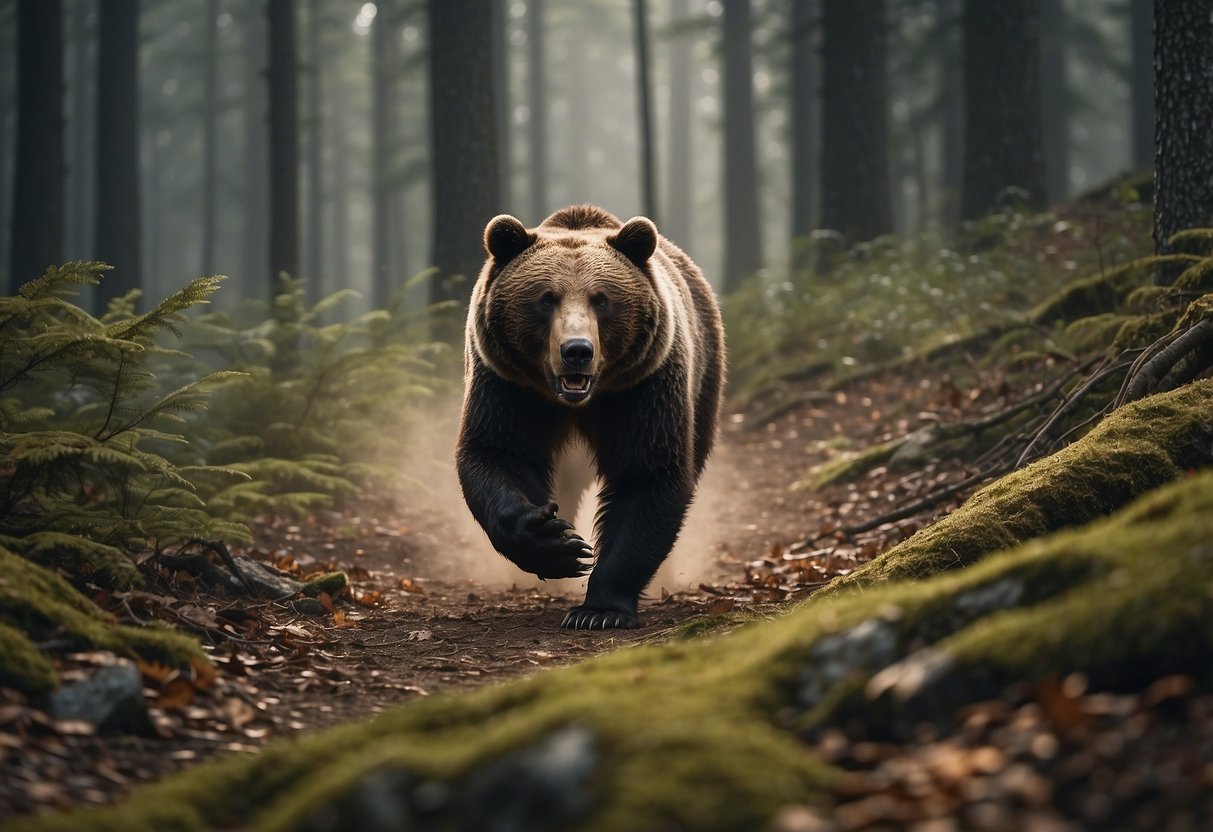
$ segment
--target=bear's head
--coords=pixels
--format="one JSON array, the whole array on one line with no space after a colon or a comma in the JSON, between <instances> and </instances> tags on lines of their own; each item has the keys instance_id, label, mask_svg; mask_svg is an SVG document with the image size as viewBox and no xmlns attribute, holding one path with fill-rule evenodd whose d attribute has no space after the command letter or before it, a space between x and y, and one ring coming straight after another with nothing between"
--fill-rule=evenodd
<instances>
[{"instance_id":1,"label":"bear's head","mask_svg":"<svg viewBox=\"0 0 1213 832\"><path fill-rule=\"evenodd\" d=\"M648 218L636 217L623 224L604 212L575 214L567 208L531 231L511 215L498 215L485 227L484 244L489 256L474 289L469 322L470 344L487 366L503 378L536 390L567 406L584 406L596 392L623 389L640 381L668 355L673 340L669 290L658 278L652 261L659 242L656 228Z\"/></svg>"}]
</instances>

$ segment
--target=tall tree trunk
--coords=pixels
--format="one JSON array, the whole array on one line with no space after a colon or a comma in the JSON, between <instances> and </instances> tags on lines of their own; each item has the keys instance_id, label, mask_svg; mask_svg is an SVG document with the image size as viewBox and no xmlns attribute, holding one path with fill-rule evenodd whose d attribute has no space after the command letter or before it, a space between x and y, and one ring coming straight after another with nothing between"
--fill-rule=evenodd
<instances>
[{"instance_id":1,"label":"tall tree trunk","mask_svg":"<svg viewBox=\"0 0 1213 832\"><path fill-rule=\"evenodd\" d=\"M495 94L498 103L497 116L497 131L500 180L498 186L500 198L505 211L512 208L512 110L510 106L510 74L508 21L509 13L509 0L492 0L492 9L494 33L493 38L494 49L493 53Z\"/></svg>"},{"instance_id":2,"label":"tall tree trunk","mask_svg":"<svg viewBox=\"0 0 1213 832\"><path fill-rule=\"evenodd\" d=\"M801 0L792 3L791 29L790 80L792 175L792 221L791 234L794 267L806 268L807 249L803 240L814 228L814 191L818 165L814 110L817 96L815 63L816 57L813 26L816 4L810 0Z\"/></svg>"},{"instance_id":3,"label":"tall tree trunk","mask_svg":"<svg viewBox=\"0 0 1213 832\"><path fill-rule=\"evenodd\" d=\"M201 267L202 273L208 275L215 273L216 224L217 216L216 196L217 184L218 60L218 28L219 0L207 0L204 33L204 68L202 210Z\"/></svg>"},{"instance_id":4,"label":"tall tree trunk","mask_svg":"<svg viewBox=\"0 0 1213 832\"><path fill-rule=\"evenodd\" d=\"M530 198L531 221L537 223L546 217L549 209L547 175L548 171L546 126L547 112L544 34L544 0L527 0L528 90L529 119L528 134L529 168L531 189Z\"/></svg>"},{"instance_id":5,"label":"tall tree trunk","mask_svg":"<svg viewBox=\"0 0 1213 832\"><path fill-rule=\"evenodd\" d=\"M11 214L13 195L12 191L14 170L13 154L16 108L17 9L15 4L10 3L0 8L0 294L6 290L9 278L4 277L11 265Z\"/></svg>"},{"instance_id":6,"label":"tall tree trunk","mask_svg":"<svg viewBox=\"0 0 1213 832\"><path fill-rule=\"evenodd\" d=\"M1130 3L1131 90L1132 110L1132 161L1135 169L1142 170L1153 164L1154 144L1154 59L1153 4L1144 0L1138 0Z\"/></svg>"},{"instance_id":7,"label":"tall tree trunk","mask_svg":"<svg viewBox=\"0 0 1213 832\"><path fill-rule=\"evenodd\" d=\"M821 225L841 232L850 243L889 233L893 227L889 180L887 78L887 21L885 0L824 0L822 18L822 106Z\"/></svg>"},{"instance_id":8,"label":"tall tree trunk","mask_svg":"<svg viewBox=\"0 0 1213 832\"><path fill-rule=\"evenodd\" d=\"M1069 194L1070 136L1071 105L1068 81L1069 63L1068 27L1065 0L1043 0L1042 21L1043 54L1042 59L1042 78L1045 162L1048 198L1050 202L1062 202Z\"/></svg>"},{"instance_id":9,"label":"tall tree trunk","mask_svg":"<svg viewBox=\"0 0 1213 832\"><path fill-rule=\"evenodd\" d=\"M140 219L138 97L139 0L107 0L99 5L97 122L97 193L95 249L99 258L115 267L98 288L98 305L102 310L110 299L142 286Z\"/></svg>"},{"instance_id":10,"label":"tall tree trunk","mask_svg":"<svg viewBox=\"0 0 1213 832\"><path fill-rule=\"evenodd\" d=\"M500 208L498 193L499 172L496 155L496 106L492 73L492 17L484 14L481 0L429 0L430 62L430 99L434 181L434 240L432 261L439 272L433 288L433 300L457 299L466 302L484 256L480 242L485 224Z\"/></svg>"},{"instance_id":11,"label":"tall tree trunk","mask_svg":"<svg viewBox=\"0 0 1213 832\"><path fill-rule=\"evenodd\" d=\"M757 166L755 146L750 0L723 0L723 41L722 58L723 104L722 108L724 167L724 267L723 286L726 294L735 290L762 265Z\"/></svg>"},{"instance_id":12,"label":"tall tree trunk","mask_svg":"<svg viewBox=\"0 0 1213 832\"><path fill-rule=\"evenodd\" d=\"M940 148L943 195L940 204L940 222L946 226L955 226L960 220L960 203L963 185L964 121L960 25L962 4L961 0L937 0L938 24L940 28L941 46L939 52L938 77Z\"/></svg>"},{"instance_id":13,"label":"tall tree trunk","mask_svg":"<svg viewBox=\"0 0 1213 832\"><path fill-rule=\"evenodd\" d=\"M72 3L69 27L70 51L70 104L68 125L70 162L68 167L66 233L65 254L68 259L85 259L92 255L92 210L95 199L92 188L94 177L92 152L95 138L95 125L92 102L95 79L95 55L89 17L95 5L91 0L76 0Z\"/></svg>"},{"instance_id":14,"label":"tall tree trunk","mask_svg":"<svg viewBox=\"0 0 1213 832\"><path fill-rule=\"evenodd\" d=\"M657 222L657 206L655 172L655 152L653 134L653 113L648 35L647 6L646 0L633 0L633 30L636 67L637 100L639 132L639 144L641 159L641 193L642 213Z\"/></svg>"},{"instance_id":15,"label":"tall tree trunk","mask_svg":"<svg viewBox=\"0 0 1213 832\"><path fill-rule=\"evenodd\" d=\"M1208 225L1213 211L1213 132L1208 128L1213 122L1213 0L1154 0L1154 97L1156 110L1154 235L1157 252L1169 252L1168 240L1175 232L1188 228Z\"/></svg>"},{"instance_id":16,"label":"tall tree trunk","mask_svg":"<svg viewBox=\"0 0 1213 832\"><path fill-rule=\"evenodd\" d=\"M147 177L145 184L147 195L147 221L144 228L145 260L152 280L158 279L164 272L163 252L166 220L164 212L164 169L160 134L153 133L148 139L146 145L147 164L145 170Z\"/></svg>"},{"instance_id":17,"label":"tall tree trunk","mask_svg":"<svg viewBox=\"0 0 1213 832\"><path fill-rule=\"evenodd\" d=\"M1047 196L1043 155L1043 126L1040 69L1041 0L1002 0L997 3L965 0L963 15L963 51L966 120L962 217L973 220L995 209L1009 187L1024 191L1028 208L1043 208Z\"/></svg>"},{"instance_id":18,"label":"tall tree trunk","mask_svg":"<svg viewBox=\"0 0 1213 832\"><path fill-rule=\"evenodd\" d=\"M269 0L269 62L268 85L269 93L270 241L271 293L279 290L278 275L283 272L296 277L299 272L299 222L297 61L294 0Z\"/></svg>"},{"instance_id":19,"label":"tall tree trunk","mask_svg":"<svg viewBox=\"0 0 1213 832\"><path fill-rule=\"evenodd\" d=\"M324 234L323 215L325 187L323 157L323 130L324 54L320 47L321 19L321 0L310 0L308 8L308 57L309 61L308 112L308 152L307 156L308 194L306 225L306 244L305 271L308 297L314 302L322 295Z\"/></svg>"},{"instance_id":20,"label":"tall tree trunk","mask_svg":"<svg viewBox=\"0 0 1213 832\"><path fill-rule=\"evenodd\" d=\"M404 231L395 214L398 202L394 197L399 189L395 150L399 142L396 113L396 77L398 53L395 40L396 30L392 5L381 2L372 26L372 116L373 120L372 151L372 194L373 198L372 245L373 304L378 308L386 306L399 285L398 264L393 263L393 238Z\"/></svg>"},{"instance_id":21,"label":"tall tree trunk","mask_svg":"<svg viewBox=\"0 0 1213 832\"><path fill-rule=\"evenodd\" d=\"M677 34L670 39L667 49L669 57L668 144L665 160L667 174L662 233L683 247L692 247L692 209L693 199L692 166L693 71L691 43L685 34ZM673 27L686 21L690 15L690 0L669 0L669 25Z\"/></svg>"},{"instance_id":22,"label":"tall tree trunk","mask_svg":"<svg viewBox=\"0 0 1213 832\"><path fill-rule=\"evenodd\" d=\"M341 87L341 74L336 72L333 76L333 85L331 117L327 123L333 155L332 169L331 214L329 226L331 230L330 265L322 294L351 285L350 258L349 214L350 196L349 150L346 123L347 116L345 91Z\"/></svg>"},{"instance_id":23,"label":"tall tree trunk","mask_svg":"<svg viewBox=\"0 0 1213 832\"><path fill-rule=\"evenodd\" d=\"M589 159L598 146L597 137L591 126L596 116L587 79L594 77L597 69L596 56L590 49L577 60L569 61L562 71L562 92L568 107L564 138L561 144L564 175L562 181L569 196L563 202L584 202L589 199L591 175ZM569 54L577 54L576 50L585 49L571 26L563 34ZM545 211L534 216L534 222L544 219Z\"/></svg>"},{"instance_id":24,"label":"tall tree trunk","mask_svg":"<svg viewBox=\"0 0 1213 832\"><path fill-rule=\"evenodd\" d=\"M62 113L64 77L62 3L44 0L19 0L18 12L17 75L17 129L15 179L13 193L11 255L8 293L12 293L19 285L42 274L48 266L61 261L64 223L64 122Z\"/></svg>"},{"instance_id":25,"label":"tall tree trunk","mask_svg":"<svg viewBox=\"0 0 1213 832\"><path fill-rule=\"evenodd\" d=\"M259 4L249 8L241 21L244 29L242 114L243 126L243 157L242 241L241 272L237 281L244 295L261 294L269 269L268 219L269 215L269 139L267 129L268 95L265 76L268 38L263 7Z\"/></svg>"}]
</instances>

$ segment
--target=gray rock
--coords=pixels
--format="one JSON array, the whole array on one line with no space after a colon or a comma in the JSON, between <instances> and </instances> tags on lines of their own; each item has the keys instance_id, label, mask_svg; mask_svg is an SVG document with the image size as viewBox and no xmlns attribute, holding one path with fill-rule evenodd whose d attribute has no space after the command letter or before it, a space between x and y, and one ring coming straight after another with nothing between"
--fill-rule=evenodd
<instances>
[{"instance_id":1,"label":"gray rock","mask_svg":"<svg viewBox=\"0 0 1213 832\"><path fill-rule=\"evenodd\" d=\"M483 832L535 832L564 829L572 819L583 813L590 805L589 781L596 761L592 734L587 730L579 727L566 727L558 730L533 747L507 756L483 768L469 779L465 785L461 829Z\"/></svg>"},{"instance_id":2,"label":"gray rock","mask_svg":"<svg viewBox=\"0 0 1213 832\"><path fill-rule=\"evenodd\" d=\"M83 679L63 685L49 696L48 711L55 719L63 721L83 721L104 729L140 731L150 726L146 703L142 690L142 679L134 663L120 658L112 664L98 668Z\"/></svg>"},{"instance_id":3,"label":"gray rock","mask_svg":"<svg viewBox=\"0 0 1213 832\"><path fill-rule=\"evenodd\" d=\"M886 666L893 659L898 643L896 628L887 617L868 619L847 630L820 638L808 653L809 665L802 674L798 698L802 707L810 709L823 702L837 684L855 675L871 673Z\"/></svg>"}]
</instances>

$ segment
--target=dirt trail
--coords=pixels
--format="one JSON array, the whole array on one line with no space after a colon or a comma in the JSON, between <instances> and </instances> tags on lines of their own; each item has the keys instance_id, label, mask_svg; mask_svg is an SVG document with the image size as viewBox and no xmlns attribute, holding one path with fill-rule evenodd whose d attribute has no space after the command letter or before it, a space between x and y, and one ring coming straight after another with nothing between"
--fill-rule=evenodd
<instances>
[{"instance_id":1,"label":"dirt trail","mask_svg":"<svg viewBox=\"0 0 1213 832\"><path fill-rule=\"evenodd\" d=\"M112 802L139 785L222 754L248 752L276 738L347 722L425 695L515 678L627 645L663 641L692 618L799 597L914 529L915 521L882 530L869 540L836 540L827 548L796 555L786 554L794 541L848 513L875 511L901 494L887 479L842 489L824 497L789 492L788 485L829 454L827 447L844 435L859 446L908 428L907 422L887 415L920 410L923 390L874 383L861 393L843 394L819 408L802 408L754 431L724 430L677 547L641 603L642 629L632 631L574 632L558 627L566 609L582 598L584 581L538 582L493 551L459 496L451 461L455 422L449 410L421 430L407 473L413 483L377 502L383 508L321 513L306 522L267 519L253 525L256 558L305 571L344 568L353 580L349 593L308 616L291 605L224 598L178 574L151 573L148 592L186 601L220 627L206 630L218 674L186 684L173 674L150 679L145 668L155 732L101 738L78 726L63 726L20 701L0 702L0 814ZM588 533L593 509L585 505L576 526ZM741 418L726 412L726 427Z\"/></svg>"}]
</instances>

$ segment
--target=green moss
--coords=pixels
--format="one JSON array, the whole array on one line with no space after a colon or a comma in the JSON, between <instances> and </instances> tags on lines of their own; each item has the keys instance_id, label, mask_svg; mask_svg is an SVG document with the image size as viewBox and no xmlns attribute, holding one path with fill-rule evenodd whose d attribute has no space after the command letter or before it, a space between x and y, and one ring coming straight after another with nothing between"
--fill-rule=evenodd
<instances>
[{"instance_id":1,"label":"green moss","mask_svg":"<svg viewBox=\"0 0 1213 832\"><path fill-rule=\"evenodd\" d=\"M1186 466L1208 461L1187 458L1202 444L1206 455L1213 428L1213 382L1204 381L1124 407L1102 421L1088 436L1051 456L1004 477L983 488L947 518L924 529L867 564L823 589L820 594L835 594L893 579L923 578L948 569L966 566L989 554L1064 527L1085 523L1120 507L1138 495L1176 478Z\"/></svg>"},{"instance_id":2,"label":"green moss","mask_svg":"<svg viewBox=\"0 0 1213 832\"><path fill-rule=\"evenodd\" d=\"M19 690L26 694L34 696L47 693L57 685L57 675L53 665L22 632L0 622L0 686Z\"/></svg>"},{"instance_id":3,"label":"green moss","mask_svg":"<svg viewBox=\"0 0 1213 832\"><path fill-rule=\"evenodd\" d=\"M1152 286L1140 287L1130 292L1126 299L1125 305L1128 311L1137 314L1150 314L1169 309L1182 302L1180 298L1180 291L1173 286Z\"/></svg>"},{"instance_id":4,"label":"green moss","mask_svg":"<svg viewBox=\"0 0 1213 832\"><path fill-rule=\"evenodd\" d=\"M1065 330L1066 340L1071 349L1078 353L1090 352L1105 349L1110 346L1121 329L1128 322L1136 320L1136 316L1132 316L1115 313L1103 313L1077 319L1066 326Z\"/></svg>"},{"instance_id":5,"label":"green moss","mask_svg":"<svg viewBox=\"0 0 1213 832\"><path fill-rule=\"evenodd\" d=\"M26 646L15 648L26 658L35 643L52 639L66 639L76 645L183 666L192 661L205 662L206 658L197 641L182 633L155 626L139 628L114 624L105 613L54 572L0 548L0 622L25 641ZM23 683L19 678L11 682L14 687L27 693L38 693L46 687L45 667L21 657L11 667L32 669Z\"/></svg>"},{"instance_id":6,"label":"green moss","mask_svg":"<svg viewBox=\"0 0 1213 832\"><path fill-rule=\"evenodd\" d=\"M1213 291L1213 258L1209 258L1188 268L1177 277L1173 285L1175 288L1188 291Z\"/></svg>"},{"instance_id":7,"label":"green moss","mask_svg":"<svg viewBox=\"0 0 1213 832\"><path fill-rule=\"evenodd\" d=\"M869 470L887 462L906 441L904 437L867 448L857 453L842 455L812 468L803 479L794 484L793 488L797 490L819 491L833 484L853 481Z\"/></svg>"},{"instance_id":8,"label":"green moss","mask_svg":"<svg viewBox=\"0 0 1213 832\"><path fill-rule=\"evenodd\" d=\"M302 591L305 596L315 597L322 593L327 593L331 595L335 595L345 588L349 583L347 574L341 570L318 575L305 582Z\"/></svg>"},{"instance_id":9,"label":"green moss","mask_svg":"<svg viewBox=\"0 0 1213 832\"><path fill-rule=\"evenodd\" d=\"M1168 239L1168 246L1172 251L1206 257L1213 256L1213 229L1207 228L1192 228L1177 232Z\"/></svg>"},{"instance_id":10,"label":"green moss","mask_svg":"<svg viewBox=\"0 0 1213 832\"><path fill-rule=\"evenodd\" d=\"M50 567L62 567L73 574L81 573L90 577L97 584L104 587L125 590L142 585L142 577L129 555L121 549L98 542L81 535L50 531L41 531L32 533L19 539L5 538L1 543L20 550L33 560Z\"/></svg>"},{"instance_id":11,"label":"green moss","mask_svg":"<svg viewBox=\"0 0 1213 832\"><path fill-rule=\"evenodd\" d=\"M1112 343L1112 351L1117 353L1132 349L1136 349L1148 346L1172 331L1181 311L1178 307L1149 315L1142 315L1131 318L1121 327Z\"/></svg>"},{"instance_id":12,"label":"green moss","mask_svg":"<svg viewBox=\"0 0 1213 832\"><path fill-rule=\"evenodd\" d=\"M1094 314L1118 311L1129 292L1141 286L1154 283L1158 273L1175 273L1201 262L1202 258L1187 254L1173 254L1142 258L1110 271L1072 282L1039 305L1029 315L1030 320L1040 325L1051 325L1059 321L1067 322Z\"/></svg>"},{"instance_id":13,"label":"green moss","mask_svg":"<svg viewBox=\"0 0 1213 832\"><path fill-rule=\"evenodd\" d=\"M1176 324L1177 328L1182 330L1192 326L1199 322L1213 317L1213 292L1190 303L1179 318Z\"/></svg>"}]
</instances>

